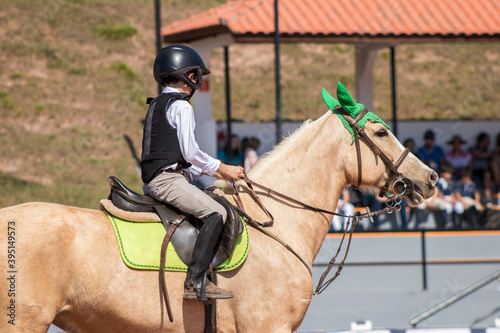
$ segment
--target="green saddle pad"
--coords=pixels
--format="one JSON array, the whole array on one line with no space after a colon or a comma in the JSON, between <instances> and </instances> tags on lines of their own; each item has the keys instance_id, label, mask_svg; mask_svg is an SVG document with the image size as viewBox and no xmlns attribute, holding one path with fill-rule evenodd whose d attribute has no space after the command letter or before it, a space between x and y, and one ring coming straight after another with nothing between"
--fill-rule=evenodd
<instances>
[{"instance_id":1,"label":"green saddle pad","mask_svg":"<svg viewBox=\"0 0 500 333\"><path fill-rule=\"evenodd\" d=\"M114 229L122 258L126 265L134 269L155 270L159 270L161 244L165 236L166 231L162 223L158 222L134 222L121 219L106 212L104 212L109 218ZM243 263L247 256L249 248L249 237L246 224L243 220L244 231L239 235L232 255L224 262L216 268L218 272L223 272L232 270L238 267ZM165 270L172 271L187 271L187 267L180 259L175 251L170 241L167 248L166 265Z\"/></svg>"}]
</instances>

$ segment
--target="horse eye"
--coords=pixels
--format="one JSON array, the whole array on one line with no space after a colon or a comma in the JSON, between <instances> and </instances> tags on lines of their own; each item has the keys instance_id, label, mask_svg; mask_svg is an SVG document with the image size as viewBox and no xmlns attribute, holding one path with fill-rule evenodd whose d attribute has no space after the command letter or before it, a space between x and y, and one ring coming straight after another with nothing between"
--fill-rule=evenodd
<instances>
[{"instance_id":1,"label":"horse eye","mask_svg":"<svg viewBox=\"0 0 500 333\"><path fill-rule=\"evenodd\" d=\"M379 138L380 137L388 136L388 134L386 130L384 129L380 129L380 130L376 132L376 134Z\"/></svg>"}]
</instances>

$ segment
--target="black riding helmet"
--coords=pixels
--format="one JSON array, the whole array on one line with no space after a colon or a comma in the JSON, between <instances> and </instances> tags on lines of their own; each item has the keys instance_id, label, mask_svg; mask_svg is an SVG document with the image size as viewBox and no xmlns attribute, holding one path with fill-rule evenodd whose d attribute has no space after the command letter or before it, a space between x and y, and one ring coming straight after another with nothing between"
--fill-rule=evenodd
<instances>
[{"instance_id":1,"label":"black riding helmet","mask_svg":"<svg viewBox=\"0 0 500 333\"><path fill-rule=\"evenodd\" d=\"M202 81L202 76L210 73L199 54L193 48L183 45L171 45L161 49L157 55L154 63L153 74L156 81L164 86L164 79L168 77L172 76L182 81L195 90L201 87ZM193 79L189 79L188 75L191 73L195 73Z\"/></svg>"}]
</instances>

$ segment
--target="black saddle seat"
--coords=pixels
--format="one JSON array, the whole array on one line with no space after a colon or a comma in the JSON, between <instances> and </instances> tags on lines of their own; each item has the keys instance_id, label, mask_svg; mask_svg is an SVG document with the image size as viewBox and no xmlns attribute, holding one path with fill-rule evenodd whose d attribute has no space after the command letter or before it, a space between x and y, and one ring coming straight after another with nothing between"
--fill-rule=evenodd
<instances>
[{"instance_id":1,"label":"black saddle seat","mask_svg":"<svg viewBox=\"0 0 500 333\"><path fill-rule=\"evenodd\" d=\"M121 209L128 211L137 212L155 212L153 206L161 206L166 204L146 195L140 194L130 189L125 185L115 176L111 176L108 178L108 182L111 188L111 191L108 199L112 201L114 205ZM173 207L167 205L171 210L178 211Z\"/></svg>"}]
</instances>

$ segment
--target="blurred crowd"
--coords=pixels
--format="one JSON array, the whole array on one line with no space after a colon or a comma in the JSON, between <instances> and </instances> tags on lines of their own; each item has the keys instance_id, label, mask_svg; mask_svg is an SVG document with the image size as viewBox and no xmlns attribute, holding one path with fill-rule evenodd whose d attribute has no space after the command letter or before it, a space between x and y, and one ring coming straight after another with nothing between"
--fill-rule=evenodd
<instances>
[{"instance_id":1,"label":"blurred crowd","mask_svg":"<svg viewBox=\"0 0 500 333\"><path fill-rule=\"evenodd\" d=\"M403 144L424 163L436 171L440 176L434 195L417 207L408 207L404 199L396 202L402 209L391 217L383 215L374 217L373 221L360 223L357 228L364 230L413 230L426 229L445 230L491 228L500 228L500 133L496 136L493 146L489 134L479 132L474 143L468 143L458 134L453 135L444 148L436 144L435 133L431 130L426 130L423 136L423 146L416 147L414 138L407 138ZM225 131L220 131L217 138L218 148L217 158L229 165L242 165L247 173L258 159L259 139L255 137L245 137L241 139L233 133L229 139ZM354 215L357 211L365 212L367 206L372 212L395 204L391 199L381 198L371 192L363 193L349 186L343 190L337 206L337 213L345 215ZM348 219L340 216L334 216L329 232L339 232L351 228L347 224Z\"/></svg>"},{"instance_id":2,"label":"blurred crowd","mask_svg":"<svg viewBox=\"0 0 500 333\"><path fill-rule=\"evenodd\" d=\"M427 130L423 135L424 144L420 147L415 147L415 140L411 138L404 141L404 145L424 163L435 170L440 175L435 194L417 207L409 208L403 198L400 204L402 210L383 228L390 230L428 229L445 230L489 228L500 228L499 216L500 212L500 133L496 136L494 144L491 148L491 139L488 133L478 133L475 143L469 144L458 134L454 135L445 149L435 143L435 133L431 130ZM387 199L376 196L370 193L362 193L348 186L344 191L339 204L339 212L348 215L362 207L368 207L373 211L385 208ZM346 227L346 218L335 217L332 222L331 232L343 231ZM384 222L382 216L374 218L373 223L359 225L359 229L378 230Z\"/></svg>"},{"instance_id":3,"label":"blurred crowd","mask_svg":"<svg viewBox=\"0 0 500 333\"><path fill-rule=\"evenodd\" d=\"M258 158L258 154L257 152L260 146L260 142L258 138L254 137L245 137L240 141L239 137L235 134L232 134L229 140L225 132L222 131L218 133L217 142L218 148L217 158L223 162L230 165L242 165L247 173L254 164L255 164Z\"/></svg>"}]
</instances>

